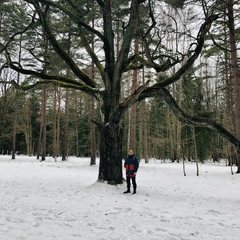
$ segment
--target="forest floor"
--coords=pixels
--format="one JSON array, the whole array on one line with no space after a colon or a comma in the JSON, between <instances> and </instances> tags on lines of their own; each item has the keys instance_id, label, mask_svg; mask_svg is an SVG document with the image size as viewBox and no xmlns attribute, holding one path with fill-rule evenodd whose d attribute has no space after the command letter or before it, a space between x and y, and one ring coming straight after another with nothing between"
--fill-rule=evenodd
<instances>
[{"instance_id":1,"label":"forest floor","mask_svg":"<svg viewBox=\"0 0 240 240\"><path fill-rule=\"evenodd\" d=\"M230 167L226 167L224 163L207 163L199 165L200 175L196 176L196 163L186 163L186 172L187 176L183 176L182 163L164 163L158 160L152 160L147 164L141 161L137 177L137 194L122 194L126 189L126 184L115 186L97 182L98 166L89 166L90 159L70 157L67 162L56 161L49 157L45 162L38 162L35 157L16 156L16 160L11 160L10 156L0 156L0 240L7 240L134 240L238 240L240 231L240 174L231 175ZM232 168L236 173L236 167Z\"/></svg>"}]
</instances>

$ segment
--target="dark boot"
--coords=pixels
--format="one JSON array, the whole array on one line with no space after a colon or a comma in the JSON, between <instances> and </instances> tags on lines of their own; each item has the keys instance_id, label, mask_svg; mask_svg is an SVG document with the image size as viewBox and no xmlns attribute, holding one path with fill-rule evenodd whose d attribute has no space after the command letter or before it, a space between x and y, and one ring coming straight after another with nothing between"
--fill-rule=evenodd
<instances>
[{"instance_id":1,"label":"dark boot","mask_svg":"<svg viewBox=\"0 0 240 240\"><path fill-rule=\"evenodd\" d=\"M134 177L133 182L133 194L136 194L137 185Z\"/></svg>"},{"instance_id":2,"label":"dark boot","mask_svg":"<svg viewBox=\"0 0 240 240\"><path fill-rule=\"evenodd\" d=\"M130 193L130 189L128 189L128 190L123 193L125 194Z\"/></svg>"},{"instance_id":3,"label":"dark boot","mask_svg":"<svg viewBox=\"0 0 240 240\"><path fill-rule=\"evenodd\" d=\"M127 191L124 192L124 194L130 193L130 185L131 187L130 182L130 178L131 177L127 176Z\"/></svg>"}]
</instances>

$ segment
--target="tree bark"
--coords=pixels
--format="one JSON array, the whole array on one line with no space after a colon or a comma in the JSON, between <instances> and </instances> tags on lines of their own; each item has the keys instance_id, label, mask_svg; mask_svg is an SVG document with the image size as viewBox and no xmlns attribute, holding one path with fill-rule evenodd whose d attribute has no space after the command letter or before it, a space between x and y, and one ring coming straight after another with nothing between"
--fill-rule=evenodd
<instances>
[{"instance_id":1,"label":"tree bark","mask_svg":"<svg viewBox=\"0 0 240 240\"><path fill-rule=\"evenodd\" d=\"M66 89L65 106L65 110L64 125L63 142L62 160L62 161L66 161L67 160L68 140L68 120L69 110L68 112L69 106L69 89Z\"/></svg>"},{"instance_id":2,"label":"tree bark","mask_svg":"<svg viewBox=\"0 0 240 240\"><path fill-rule=\"evenodd\" d=\"M12 160L15 160L16 146L16 142L17 126L18 108L18 101L19 95L18 97L19 89L16 89L15 97L14 108L13 126L12 145ZM20 38L19 47L18 59L19 63L21 61L22 47L22 37ZM17 73L17 82L19 85L20 79L20 73Z\"/></svg>"},{"instance_id":3,"label":"tree bark","mask_svg":"<svg viewBox=\"0 0 240 240\"><path fill-rule=\"evenodd\" d=\"M142 118L143 122L143 158L145 159L145 163L149 163L149 150L148 145L149 147L148 138L149 140L148 135L148 124L147 124L149 120L149 116L148 116L149 114L145 100L143 100L142 108L143 108L142 110L143 114L141 118Z\"/></svg>"},{"instance_id":4,"label":"tree bark","mask_svg":"<svg viewBox=\"0 0 240 240\"><path fill-rule=\"evenodd\" d=\"M69 118L68 120L69 110L69 89L66 89L65 96L65 110L64 125L63 142L62 160L62 161L66 161L67 160L68 144L68 126ZM71 34L69 31L67 41L67 51L70 56L71 38ZM68 66L67 69L66 75L69 77L70 77L70 70ZM70 26L71 22L66 23Z\"/></svg>"},{"instance_id":5,"label":"tree bark","mask_svg":"<svg viewBox=\"0 0 240 240\"><path fill-rule=\"evenodd\" d=\"M58 152L57 139L57 86L55 86L54 89L53 106L53 157L55 160L58 156Z\"/></svg>"},{"instance_id":6,"label":"tree bark","mask_svg":"<svg viewBox=\"0 0 240 240\"><path fill-rule=\"evenodd\" d=\"M91 159L90 161L90 165L96 165L96 144L95 129L95 125L92 121L95 117L95 109L94 98L91 96L89 96L89 106L90 112L89 119L90 117L89 121L90 129L90 155Z\"/></svg>"},{"instance_id":7,"label":"tree bark","mask_svg":"<svg viewBox=\"0 0 240 240\"><path fill-rule=\"evenodd\" d=\"M41 161L45 161L46 159L46 90L47 92L46 87L45 83L43 87L43 91L42 108L42 154Z\"/></svg>"},{"instance_id":8,"label":"tree bark","mask_svg":"<svg viewBox=\"0 0 240 240\"><path fill-rule=\"evenodd\" d=\"M129 137L130 135L129 145L128 149L132 149L136 154L136 135L137 117L137 103L133 104L130 110L130 128L129 130L130 132ZM137 87L138 77L138 72L135 68L135 70L133 70L132 83L132 92L136 91ZM139 46L138 39L135 39L134 46L135 55L136 54L138 54L139 50Z\"/></svg>"},{"instance_id":9,"label":"tree bark","mask_svg":"<svg viewBox=\"0 0 240 240\"><path fill-rule=\"evenodd\" d=\"M17 89L15 93L14 110L13 120L13 124L12 141L12 160L15 160L16 159L15 155L16 151L16 141L17 127L17 123L18 107L18 94L19 90Z\"/></svg>"},{"instance_id":10,"label":"tree bark","mask_svg":"<svg viewBox=\"0 0 240 240\"><path fill-rule=\"evenodd\" d=\"M238 62L237 54L236 39L235 33L234 18L233 6L234 4L233 0L228 0L228 8L229 28L230 40L231 54L232 74L234 86L234 94L235 114L235 118L236 136L239 140L240 138L240 88L239 84L240 85L239 81L240 81L239 75ZM240 173L240 157L238 153L237 157L238 167L237 173Z\"/></svg>"},{"instance_id":11,"label":"tree bark","mask_svg":"<svg viewBox=\"0 0 240 240\"><path fill-rule=\"evenodd\" d=\"M90 135L90 155L91 159L90 161L90 165L96 165L96 148L95 125L93 121L91 120L95 118L95 101L93 96L89 96L89 108L90 112L89 117ZM92 79L95 79L95 68L93 60L92 59L91 66L91 75ZM91 47L93 52L94 52L95 46L94 40L95 42L94 34L92 34L92 43ZM93 17L92 23L92 27L94 30L95 24L95 20ZM94 0L92 2L94 5Z\"/></svg>"},{"instance_id":12,"label":"tree bark","mask_svg":"<svg viewBox=\"0 0 240 240\"><path fill-rule=\"evenodd\" d=\"M122 137L123 133L122 129L119 125L118 123L108 123L104 126L99 126L100 134L100 156L99 173L98 180L101 181L106 181L110 184L120 184L123 182L122 165Z\"/></svg>"}]
</instances>

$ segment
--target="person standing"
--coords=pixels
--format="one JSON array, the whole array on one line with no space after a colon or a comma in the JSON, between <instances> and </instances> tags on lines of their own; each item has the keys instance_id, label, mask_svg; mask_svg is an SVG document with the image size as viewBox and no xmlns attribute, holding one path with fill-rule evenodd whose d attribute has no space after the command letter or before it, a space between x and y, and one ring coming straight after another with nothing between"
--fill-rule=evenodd
<instances>
[{"instance_id":1,"label":"person standing","mask_svg":"<svg viewBox=\"0 0 240 240\"><path fill-rule=\"evenodd\" d=\"M126 170L127 187L127 191L123 192L125 193L123 194L130 193L130 187L131 185L130 180L132 180L133 190L133 194L136 194L137 185L136 182L136 174L138 170L139 164L137 157L134 155L133 150L129 150L128 153L128 155L124 163L124 166Z\"/></svg>"}]
</instances>

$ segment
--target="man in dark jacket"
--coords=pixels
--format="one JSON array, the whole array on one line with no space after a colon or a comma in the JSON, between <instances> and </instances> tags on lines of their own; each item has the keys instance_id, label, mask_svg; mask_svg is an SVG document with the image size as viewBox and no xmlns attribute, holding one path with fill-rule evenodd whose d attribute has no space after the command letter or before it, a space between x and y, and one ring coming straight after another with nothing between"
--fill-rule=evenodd
<instances>
[{"instance_id":1,"label":"man in dark jacket","mask_svg":"<svg viewBox=\"0 0 240 240\"><path fill-rule=\"evenodd\" d=\"M125 193L123 194L130 193L130 179L132 179L133 190L133 194L137 193L136 192L137 187L136 180L136 175L139 165L139 163L137 157L134 155L133 150L129 150L128 152L128 156L125 161L124 166L126 170L127 186L127 191L123 192Z\"/></svg>"}]
</instances>

